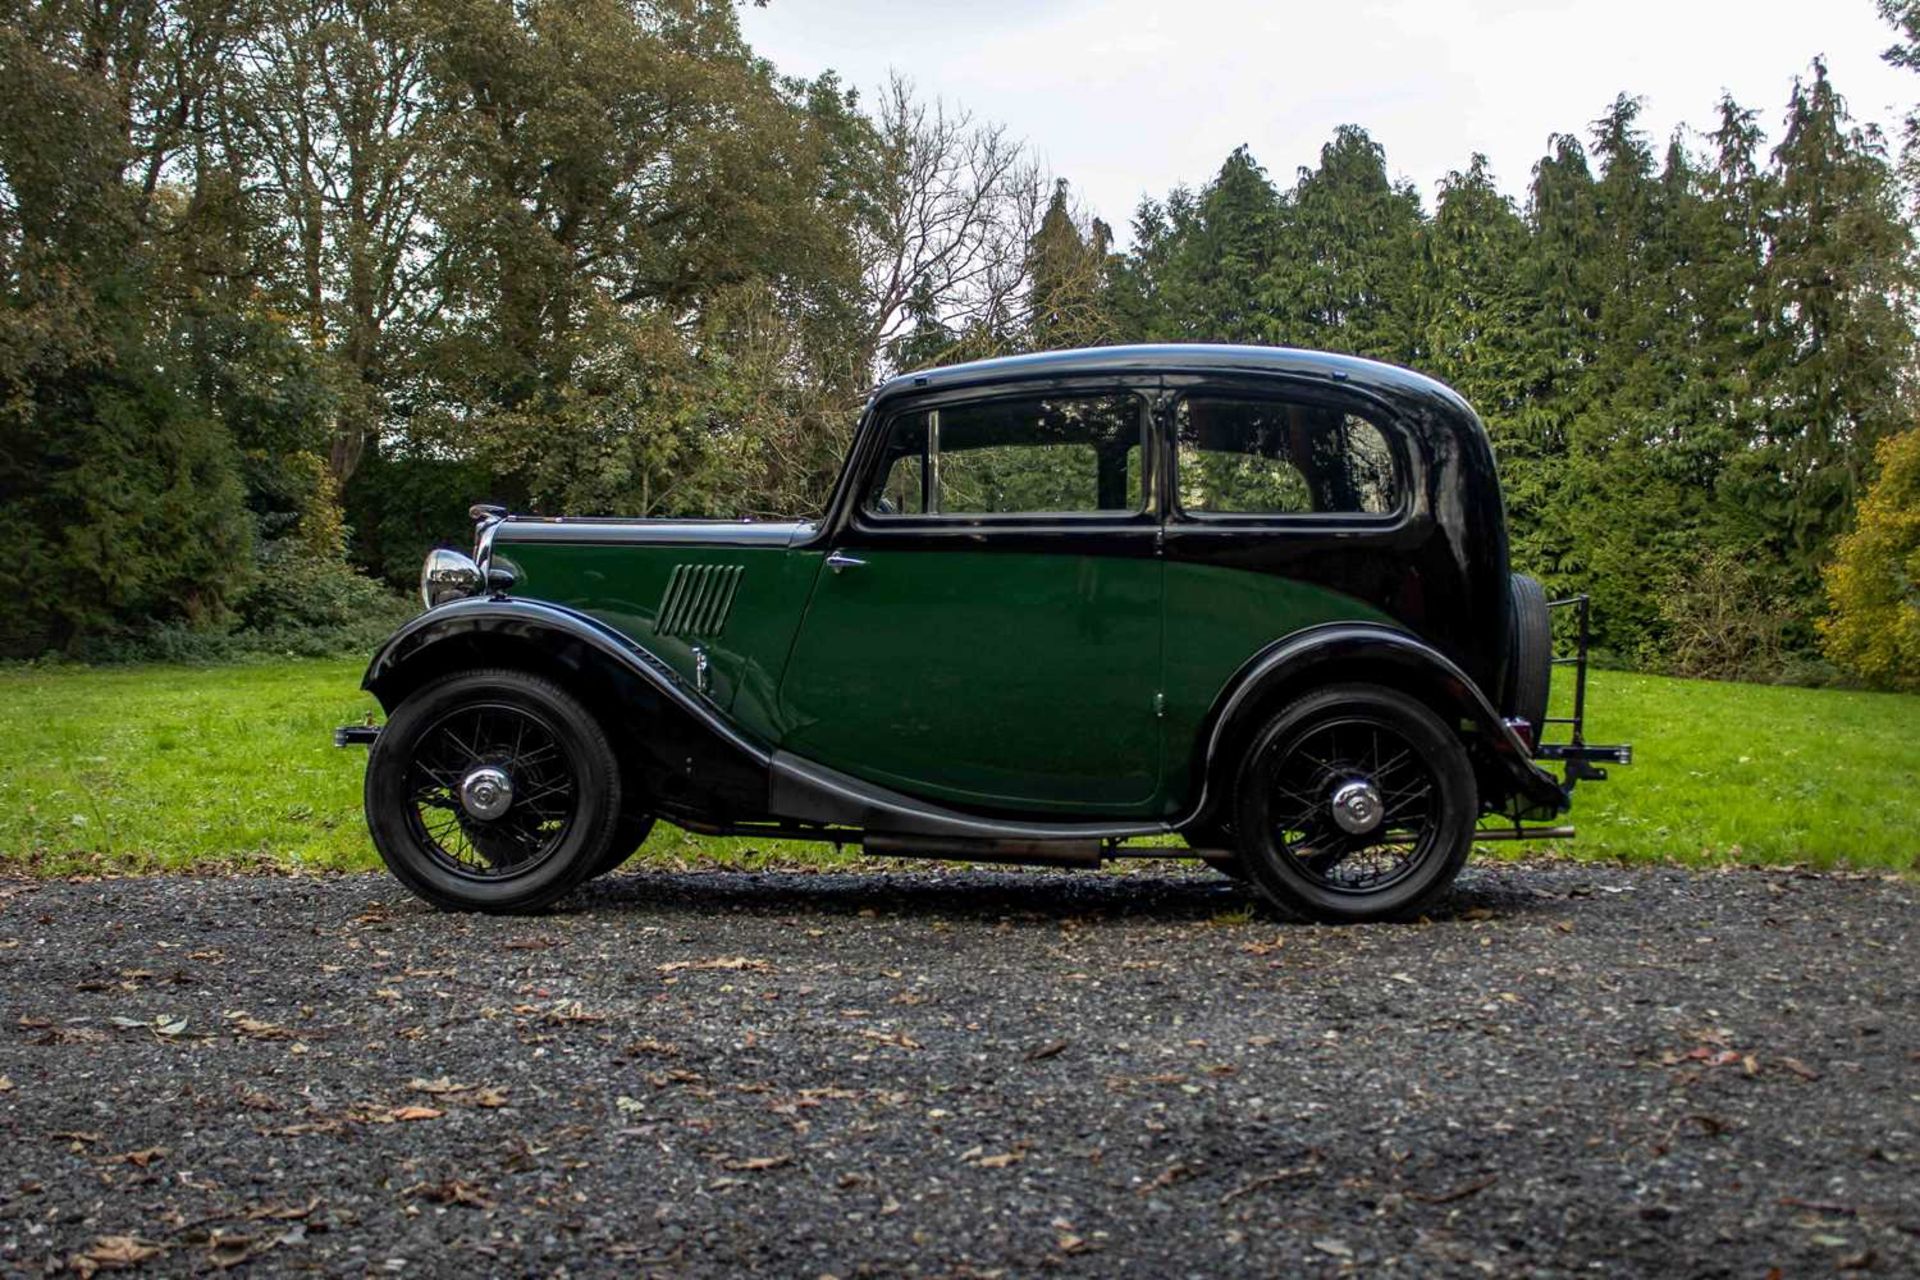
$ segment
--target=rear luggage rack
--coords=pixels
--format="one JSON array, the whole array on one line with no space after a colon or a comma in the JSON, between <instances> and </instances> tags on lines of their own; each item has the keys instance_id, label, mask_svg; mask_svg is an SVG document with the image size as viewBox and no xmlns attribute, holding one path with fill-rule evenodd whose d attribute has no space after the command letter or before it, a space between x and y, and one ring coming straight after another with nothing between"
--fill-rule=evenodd
<instances>
[{"instance_id":1,"label":"rear luggage rack","mask_svg":"<svg viewBox=\"0 0 1920 1280\"><path fill-rule=\"evenodd\" d=\"M1595 766L1597 762L1625 765L1633 763L1631 745L1590 745L1585 742L1584 725L1590 640L1590 597L1584 594L1547 602L1549 611L1572 608L1578 623L1573 655L1553 657L1554 667L1572 667L1574 671L1573 714L1565 717L1546 716L1535 737L1534 759L1562 761L1565 767L1563 788L1570 793L1580 780L1602 781L1608 778L1607 770ZM1548 725L1564 725L1570 727L1570 740L1563 743L1542 742Z\"/></svg>"}]
</instances>

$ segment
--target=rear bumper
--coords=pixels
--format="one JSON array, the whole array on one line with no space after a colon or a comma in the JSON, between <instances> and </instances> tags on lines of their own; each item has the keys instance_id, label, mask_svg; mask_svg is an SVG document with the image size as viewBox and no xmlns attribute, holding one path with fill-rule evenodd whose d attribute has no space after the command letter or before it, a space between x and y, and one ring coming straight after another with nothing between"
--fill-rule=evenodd
<instances>
[{"instance_id":1,"label":"rear bumper","mask_svg":"<svg viewBox=\"0 0 1920 1280\"><path fill-rule=\"evenodd\" d=\"M333 745L338 748L353 746L372 746L381 732L381 726L366 724L357 724L336 728L333 732Z\"/></svg>"}]
</instances>

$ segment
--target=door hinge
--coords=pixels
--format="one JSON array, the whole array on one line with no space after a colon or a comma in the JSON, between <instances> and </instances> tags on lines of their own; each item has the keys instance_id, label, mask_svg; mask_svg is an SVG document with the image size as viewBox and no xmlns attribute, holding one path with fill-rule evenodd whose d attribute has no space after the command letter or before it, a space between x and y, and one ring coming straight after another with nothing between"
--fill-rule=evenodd
<instances>
[{"instance_id":1,"label":"door hinge","mask_svg":"<svg viewBox=\"0 0 1920 1280\"><path fill-rule=\"evenodd\" d=\"M1158 718L1163 718L1165 714L1165 696L1163 692L1155 692L1152 699L1153 714Z\"/></svg>"}]
</instances>

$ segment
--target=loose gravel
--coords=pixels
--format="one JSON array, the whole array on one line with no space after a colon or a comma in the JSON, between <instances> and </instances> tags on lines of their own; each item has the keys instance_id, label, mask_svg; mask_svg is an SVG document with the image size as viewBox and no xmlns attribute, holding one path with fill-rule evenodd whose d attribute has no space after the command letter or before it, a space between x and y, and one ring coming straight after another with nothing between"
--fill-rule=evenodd
<instances>
[{"instance_id":1,"label":"loose gravel","mask_svg":"<svg viewBox=\"0 0 1920 1280\"><path fill-rule=\"evenodd\" d=\"M1504 862L1470 869L1436 920L1335 930L1276 921L1209 872L1081 873L625 874L596 883L547 917L500 919L434 914L382 877L0 881L0 1272L129 1268L174 1276L244 1264L257 1273L883 1276L1324 1274L1781 1276L1920 1273L1920 893L1897 879Z\"/></svg>"}]
</instances>

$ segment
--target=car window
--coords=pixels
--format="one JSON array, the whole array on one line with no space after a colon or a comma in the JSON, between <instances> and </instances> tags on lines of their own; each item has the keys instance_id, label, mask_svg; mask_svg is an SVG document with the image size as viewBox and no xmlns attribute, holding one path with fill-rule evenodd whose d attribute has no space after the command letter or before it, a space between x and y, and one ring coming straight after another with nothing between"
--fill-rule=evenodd
<instances>
[{"instance_id":1,"label":"car window","mask_svg":"<svg viewBox=\"0 0 1920 1280\"><path fill-rule=\"evenodd\" d=\"M1363 417L1341 409L1299 401L1194 395L1180 400L1175 412L1176 491L1182 511L1201 514L1285 515L1306 514L1388 514L1400 509L1402 487L1393 451L1378 427Z\"/></svg>"},{"instance_id":2,"label":"car window","mask_svg":"<svg viewBox=\"0 0 1920 1280\"><path fill-rule=\"evenodd\" d=\"M867 511L883 515L1059 514L1142 511L1144 504L1141 400L1130 394L1017 397L948 405L897 417L891 422L882 469L865 503Z\"/></svg>"}]
</instances>

